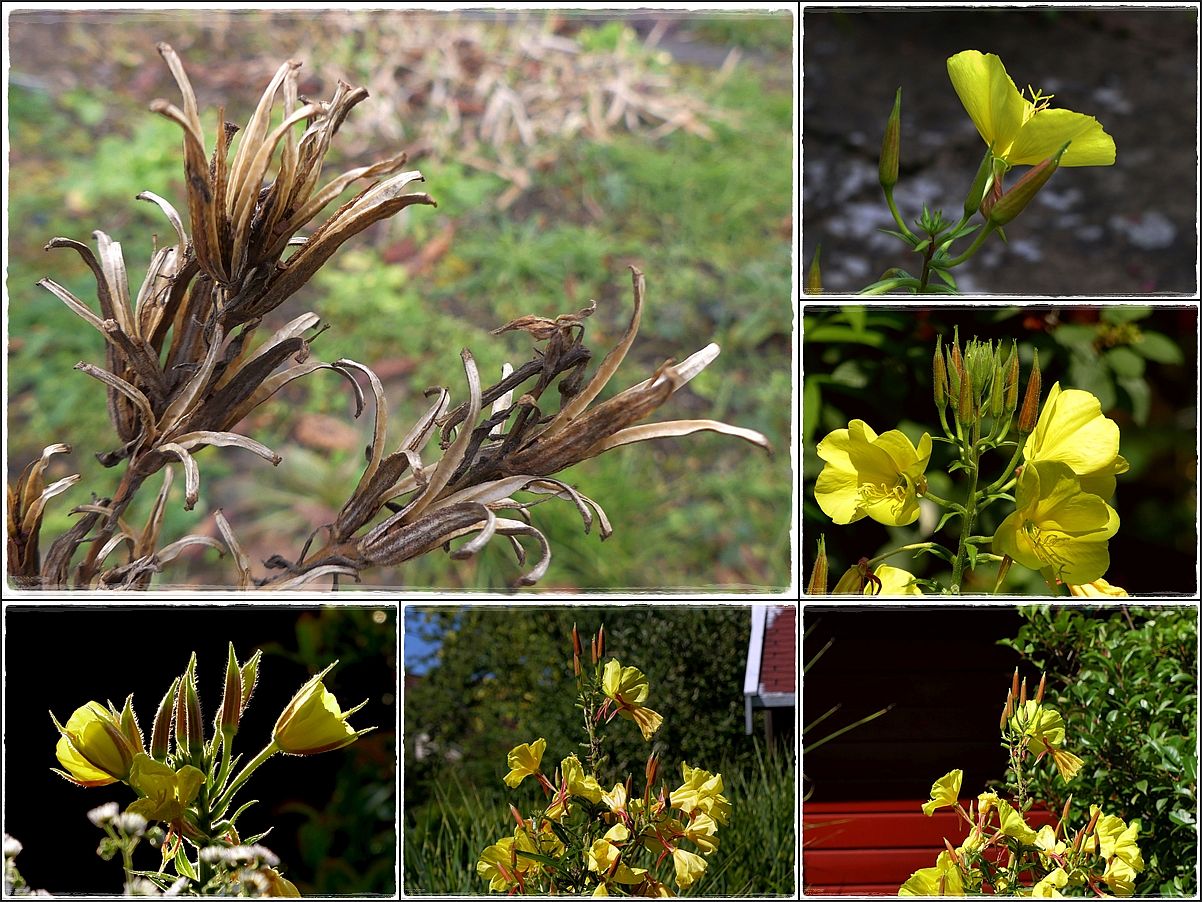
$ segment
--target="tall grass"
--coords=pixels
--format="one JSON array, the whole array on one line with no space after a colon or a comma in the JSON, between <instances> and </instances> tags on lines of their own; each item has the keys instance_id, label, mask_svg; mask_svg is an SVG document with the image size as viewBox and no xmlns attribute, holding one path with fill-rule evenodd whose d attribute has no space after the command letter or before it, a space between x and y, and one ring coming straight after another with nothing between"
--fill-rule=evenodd
<instances>
[{"instance_id":1,"label":"tall grass","mask_svg":"<svg viewBox=\"0 0 1202 902\"><path fill-rule=\"evenodd\" d=\"M739 772L722 769L726 795L732 805L731 823L719 831L720 846L708 859L709 866L704 878L681 896L795 895L796 808L794 760L790 754L765 752L757 746L755 765ZM405 812L404 841L402 852L404 893L416 895L486 895L488 887L475 871L482 849L512 832L514 826L506 805L499 797L492 802L451 774L447 784L435 785L435 801L419 809ZM660 877L671 884L671 865L661 868Z\"/></svg>"}]
</instances>

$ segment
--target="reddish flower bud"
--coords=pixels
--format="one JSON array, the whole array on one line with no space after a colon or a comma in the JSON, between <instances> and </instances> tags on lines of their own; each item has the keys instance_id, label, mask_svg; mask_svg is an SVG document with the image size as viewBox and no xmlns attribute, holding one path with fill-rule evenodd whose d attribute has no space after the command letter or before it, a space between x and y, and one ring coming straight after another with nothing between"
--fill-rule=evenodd
<instances>
[{"instance_id":1,"label":"reddish flower bud","mask_svg":"<svg viewBox=\"0 0 1202 902\"><path fill-rule=\"evenodd\" d=\"M1040 370L1038 360L1038 353L1036 349L1031 371L1029 375L1025 394L1018 422L1019 432L1025 435L1033 431L1037 422L1040 402Z\"/></svg>"},{"instance_id":2,"label":"reddish flower bud","mask_svg":"<svg viewBox=\"0 0 1202 902\"><path fill-rule=\"evenodd\" d=\"M997 226L1003 226L1018 216L1059 167L1059 160L1071 142L1066 142L1055 155L1046 159L1031 169L1008 191L994 204L988 216L990 222Z\"/></svg>"},{"instance_id":3,"label":"reddish flower bud","mask_svg":"<svg viewBox=\"0 0 1202 902\"><path fill-rule=\"evenodd\" d=\"M818 552L807 588L807 594L814 595L827 595L828 571L828 563L825 545L824 536L820 536L818 542Z\"/></svg>"}]
</instances>

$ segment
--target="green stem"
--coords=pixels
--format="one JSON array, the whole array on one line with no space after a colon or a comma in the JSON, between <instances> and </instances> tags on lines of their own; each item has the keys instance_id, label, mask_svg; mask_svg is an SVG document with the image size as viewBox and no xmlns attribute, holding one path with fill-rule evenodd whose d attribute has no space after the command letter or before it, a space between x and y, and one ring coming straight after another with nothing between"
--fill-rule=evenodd
<instances>
[{"instance_id":1,"label":"green stem","mask_svg":"<svg viewBox=\"0 0 1202 902\"><path fill-rule=\"evenodd\" d=\"M986 488L985 494L992 494L1003 489L1014 470L1024 446L1026 437L1024 434L1020 433L1013 456L997 480Z\"/></svg>"},{"instance_id":2,"label":"green stem","mask_svg":"<svg viewBox=\"0 0 1202 902\"><path fill-rule=\"evenodd\" d=\"M961 505L942 498L928 491L923 491L920 495L920 497L927 499L943 507L953 509L960 509Z\"/></svg>"},{"instance_id":3,"label":"green stem","mask_svg":"<svg viewBox=\"0 0 1202 902\"><path fill-rule=\"evenodd\" d=\"M967 556L967 547L976 515L977 495L977 485L979 473L979 457L977 449L974 444L969 453L972 475L964 513L962 519L962 529L958 547L954 560L951 589L953 594L959 594L964 570L964 563Z\"/></svg>"},{"instance_id":4,"label":"green stem","mask_svg":"<svg viewBox=\"0 0 1202 902\"><path fill-rule=\"evenodd\" d=\"M947 262L947 267L952 268L961 264L977 252L987 237L991 234L994 229L993 223L988 223L978 232L977 237L965 252L959 256L952 259Z\"/></svg>"},{"instance_id":5,"label":"green stem","mask_svg":"<svg viewBox=\"0 0 1202 902\"><path fill-rule=\"evenodd\" d=\"M883 188L887 203L895 222L898 226L899 230L909 238L915 238L914 233L907 227L898 210L893 197L893 188L891 186Z\"/></svg>"},{"instance_id":6,"label":"green stem","mask_svg":"<svg viewBox=\"0 0 1202 902\"><path fill-rule=\"evenodd\" d=\"M224 787L229 775L231 758L230 751L233 735L222 730L219 734L222 742L222 758L215 785L216 792L220 793Z\"/></svg>"},{"instance_id":7,"label":"green stem","mask_svg":"<svg viewBox=\"0 0 1202 902\"><path fill-rule=\"evenodd\" d=\"M908 551L918 551L926 549L941 547L938 543L932 542L924 542L903 546L878 556L868 561L867 566L871 568L890 557Z\"/></svg>"},{"instance_id":8,"label":"green stem","mask_svg":"<svg viewBox=\"0 0 1202 902\"><path fill-rule=\"evenodd\" d=\"M267 761L270 757L280 750L273 739L256 757L247 764L222 795L212 810L215 814L227 808L235 793L249 778L257 768Z\"/></svg>"}]
</instances>

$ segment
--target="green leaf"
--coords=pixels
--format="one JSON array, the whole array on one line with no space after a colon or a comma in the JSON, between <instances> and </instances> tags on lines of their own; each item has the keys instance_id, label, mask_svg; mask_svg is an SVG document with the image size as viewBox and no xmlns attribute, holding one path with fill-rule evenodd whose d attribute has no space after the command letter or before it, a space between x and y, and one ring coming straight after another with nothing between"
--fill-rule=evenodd
<instances>
[{"instance_id":1,"label":"green leaf","mask_svg":"<svg viewBox=\"0 0 1202 902\"><path fill-rule=\"evenodd\" d=\"M952 287L936 284L928 284L924 290L927 293L950 294L958 294L958 291ZM937 270L938 274L946 280L950 277L942 271Z\"/></svg>"},{"instance_id":2,"label":"green leaf","mask_svg":"<svg viewBox=\"0 0 1202 902\"><path fill-rule=\"evenodd\" d=\"M919 253L924 252L931 243L931 239L927 238L918 243L914 248L914 252Z\"/></svg>"},{"instance_id":3,"label":"green leaf","mask_svg":"<svg viewBox=\"0 0 1202 902\"><path fill-rule=\"evenodd\" d=\"M174 859L174 863L177 874L188 878L194 881L198 879L196 871L193 868L186 854L184 845L181 842Z\"/></svg>"},{"instance_id":4,"label":"green leaf","mask_svg":"<svg viewBox=\"0 0 1202 902\"><path fill-rule=\"evenodd\" d=\"M948 272L942 269L936 268L933 270L951 289L958 291L958 287L953 276Z\"/></svg>"},{"instance_id":5,"label":"green leaf","mask_svg":"<svg viewBox=\"0 0 1202 902\"><path fill-rule=\"evenodd\" d=\"M1072 349L1085 356L1097 356L1094 344L1098 332L1093 326L1066 324L1057 327L1052 333L1052 337L1058 344Z\"/></svg>"},{"instance_id":6,"label":"green leaf","mask_svg":"<svg viewBox=\"0 0 1202 902\"><path fill-rule=\"evenodd\" d=\"M1148 780L1138 780L1132 785L1142 793L1146 794L1148 789Z\"/></svg>"},{"instance_id":7,"label":"green leaf","mask_svg":"<svg viewBox=\"0 0 1202 902\"><path fill-rule=\"evenodd\" d=\"M949 549L937 544L932 547L919 549L916 554L927 553L945 560L949 564L953 563L954 555Z\"/></svg>"},{"instance_id":8,"label":"green leaf","mask_svg":"<svg viewBox=\"0 0 1202 902\"><path fill-rule=\"evenodd\" d=\"M1168 814L1168 818L1174 823L1180 826L1189 826L1196 823L1194 816L1188 811L1184 809L1175 809Z\"/></svg>"},{"instance_id":9,"label":"green leaf","mask_svg":"<svg viewBox=\"0 0 1202 902\"><path fill-rule=\"evenodd\" d=\"M893 289L903 287L906 283L914 280L899 278L891 278L877 281L860 290L857 294L866 295L884 294Z\"/></svg>"},{"instance_id":10,"label":"green leaf","mask_svg":"<svg viewBox=\"0 0 1202 902\"><path fill-rule=\"evenodd\" d=\"M1103 412L1112 409L1117 401L1114 385L1108 370L1098 366L1095 360L1084 357L1075 351L1071 356L1069 368L1069 382L1073 387L1090 392L1098 398Z\"/></svg>"},{"instance_id":11,"label":"green leaf","mask_svg":"<svg viewBox=\"0 0 1202 902\"><path fill-rule=\"evenodd\" d=\"M862 332L866 331L867 317L867 308L861 305L851 305L840 308L840 314L855 331Z\"/></svg>"},{"instance_id":12,"label":"green leaf","mask_svg":"<svg viewBox=\"0 0 1202 902\"><path fill-rule=\"evenodd\" d=\"M1119 378L1117 382L1129 396L1132 402L1132 416L1137 425L1145 426L1150 410L1150 389L1147 383L1141 376L1137 378Z\"/></svg>"},{"instance_id":13,"label":"green leaf","mask_svg":"<svg viewBox=\"0 0 1202 902\"><path fill-rule=\"evenodd\" d=\"M1146 358L1155 362L1169 364L1179 364L1183 362L1183 356L1179 347L1169 337L1157 332L1146 331L1130 346L1134 351Z\"/></svg>"},{"instance_id":14,"label":"green leaf","mask_svg":"<svg viewBox=\"0 0 1202 902\"><path fill-rule=\"evenodd\" d=\"M1136 378L1143 375L1145 367L1145 362L1143 358L1127 347L1116 347L1104 353L1104 358L1117 377L1128 378Z\"/></svg>"},{"instance_id":15,"label":"green leaf","mask_svg":"<svg viewBox=\"0 0 1202 902\"><path fill-rule=\"evenodd\" d=\"M521 850L517 850L516 855L521 857L539 862L554 872L558 872L562 866L557 860L541 854Z\"/></svg>"},{"instance_id":16,"label":"green leaf","mask_svg":"<svg viewBox=\"0 0 1202 902\"><path fill-rule=\"evenodd\" d=\"M874 332L860 332L845 326L833 325L822 325L810 330L802 329L806 342L844 342L868 345L874 347L882 346L884 339L882 335Z\"/></svg>"},{"instance_id":17,"label":"green leaf","mask_svg":"<svg viewBox=\"0 0 1202 902\"><path fill-rule=\"evenodd\" d=\"M856 360L845 360L837 366L830 376L831 382L855 389L864 388L869 382L869 377Z\"/></svg>"},{"instance_id":18,"label":"green leaf","mask_svg":"<svg viewBox=\"0 0 1202 902\"><path fill-rule=\"evenodd\" d=\"M1103 308L1100 316L1101 320L1108 323L1117 324L1131 322L1146 318L1152 314L1154 308L1150 306L1126 305L1122 306L1110 306Z\"/></svg>"},{"instance_id":19,"label":"green leaf","mask_svg":"<svg viewBox=\"0 0 1202 902\"><path fill-rule=\"evenodd\" d=\"M934 531L936 535L952 517L961 515L961 512L952 510L954 511L947 511L944 513Z\"/></svg>"},{"instance_id":20,"label":"green leaf","mask_svg":"<svg viewBox=\"0 0 1202 902\"><path fill-rule=\"evenodd\" d=\"M964 546L967 556L969 569L975 569L977 564L977 557L979 550L977 546L971 543Z\"/></svg>"},{"instance_id":21,"label":"green leaf","mask_svg":"<svg viewBox=\"0 0 1202 902\"><path fill-rule=\"evenodd\" d=\"M917 236L907 235L901 232L884 228L878 228L877 230L884 233L898 238L913 248L920 240Z\"/></svg>"},{"instance_id":22,"label":"green leaf","mask_svg":"<svg viewBox=\"0 0 1202 902\"><path fill-rule=\"evenodd\" d=\"M820 382L813 378L805 379L803 394L803 434L804 442L808 446L818 425L822 406Z\"/></svg>"}]
</instances>

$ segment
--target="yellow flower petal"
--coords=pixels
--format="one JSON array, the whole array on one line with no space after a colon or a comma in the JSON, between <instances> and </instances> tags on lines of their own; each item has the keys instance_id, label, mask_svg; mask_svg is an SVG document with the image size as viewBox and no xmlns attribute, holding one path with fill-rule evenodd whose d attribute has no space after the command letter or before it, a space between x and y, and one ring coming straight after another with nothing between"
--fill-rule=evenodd
<instances>
[{"instance_id":1,"label":"yellow flower petal","mask_svg":"<svg viewBox=\"0 0 1202 902\"><path fill-rule=\"evenodd\" d=\"M931 799L922 805L923 813L928 816L932 816L935 810L945 807L951 807L956 805L958 801L958 795L962 785L963 771L959 769L954 769L936 781L931 787Z\"/></svg>"},{"instance_id":2,"label":"yellow flower petal","mask_svg":"<svg viewBox=\"0 0 1202 902\"><path fill-rule=\"evenodd\" d=\"M1013 165L1035 165L1054 155L1067 140L1072 142L1060 161L1060 166L1068 167L1113 165L1116 158L1116 148L1113 140L1094 117L1064 109L1050 108L1035 113L1021 128L1006 156L1007 161Z\"/></svg>"},{"instance_id":3,"label":"yellow flower petal","mask_svg":"<svg viewBox=\"0 0 1202 902\"><path fill-rule=\"evenodd\" d=\"M997 156L1005 157L1029 113L1033 105L1022 97L998 56L994 54L983 54L975 50L968 50L951 56L947 62L948 73L957 94L981 136Z\"/></svg>"}]
</instances>

